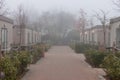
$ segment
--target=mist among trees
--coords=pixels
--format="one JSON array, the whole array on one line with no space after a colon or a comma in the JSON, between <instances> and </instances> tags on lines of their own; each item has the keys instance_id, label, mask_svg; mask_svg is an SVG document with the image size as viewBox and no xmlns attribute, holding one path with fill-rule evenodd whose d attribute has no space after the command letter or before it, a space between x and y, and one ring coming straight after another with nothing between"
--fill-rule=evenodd
<instances>
[{"instance_id":1,"label":"mist among trees","mask_svg":"<svg viewBox=\"0 0 120 80\"><path fill-rule=\"evenodd\" d=\"M45 12L40 16L38 24L39 22L40 26L42 32L44 36L43 35L43 40L52 41L56 43L58 43L65 40L62 39L65 39L67 35L68 35L70 31L74 29L75 23L75 16L72 14L67 12L61 11L57 12L53 12L55 13L51 12Z\"/></svg>"}]
</instances>

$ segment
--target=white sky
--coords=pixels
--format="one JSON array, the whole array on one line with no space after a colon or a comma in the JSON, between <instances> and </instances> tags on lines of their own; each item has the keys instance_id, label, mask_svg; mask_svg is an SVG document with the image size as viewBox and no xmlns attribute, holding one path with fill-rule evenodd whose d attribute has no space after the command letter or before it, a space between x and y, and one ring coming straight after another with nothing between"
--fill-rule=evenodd
<instances>
[{"instance_id":1,"label":"white sky","mask_svg":"<svg viewBox=\"0 0 120 80\"><path fill-rule=\"evenodd\" d=\"M23 4L24 6L30 10L34 10L33 9L39 12L40 13L44 11L47 11L54 10L52 11L57 10L63 10L71 12L75 14L78 14L80 9L80 8L85 9L85 12L86 10L88 14L94 14L93 10L94 11L101 9L105 10L106 11L110 11L110 15L111 17L116 16L118 16L120 12L119 13L113 9L115 9L115 7L112 2L112 0L6 0L6 4L8 5L9 9L11 9L11 11L15 10L19 4Z\"/></svg>"}]
</instances>

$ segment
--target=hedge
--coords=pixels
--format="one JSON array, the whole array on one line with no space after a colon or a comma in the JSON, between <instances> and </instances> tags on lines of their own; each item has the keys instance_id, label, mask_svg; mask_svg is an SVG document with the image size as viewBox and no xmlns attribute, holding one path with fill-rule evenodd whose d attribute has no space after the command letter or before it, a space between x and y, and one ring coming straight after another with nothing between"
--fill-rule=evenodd
<instances>
[{"instance_id":1,"label":"hedge","mask_svg":"<svg viewBox=\"0 0 120 80\"><path fill-rule=\"evenodd\" d=\"M11 57L6 56L3 58L1 58L0 63L0 68L1 70L0 71L4 73L5 74L5 78L2 80L16 80L17 70L17 69L12 62L10 58Z\"/></svg>"},{"instance_id":2,"label":"hedge","mask_svg":"<svg viewBox=\"0 0 120 80\"><path fill-rule=\"evenodd\" d=\"M92 49L98 49L98 46L86 44L80 43L73 43L75 44L70 44L70 47L77 53L85 53L87 50Z\"/></svg>"},{"instance_id":3,"label":"hedge","mask_svg":"<svg viewBox=\"0 0 120 80\"><path fill-rule=\"evenodd\" d=\"M101 66L102 66L107 74L107 75L110 79L111 80L120 80L120 58L118 57L114 54L111 54L106 57L105 58Z\"/></svg>"},{"instance_id":4,"label":"hedge","mask_svg":"<svg viewBox=\"0 0 120 80\"><path fill-rule=\"evenodd\" d=\"M33 62L37 62L41 57L45 57L44 56L45 49L47 51L49 49L47 45L45 47L44 43L43 45L37 45L33 46L33 49L31 50L30 51L25 49L24 51L12 51L9 53L4 56L6 57L1 58L0 63L0 73L4 73L5 75L4 79L1 80L16 80L17 80L18 77L19 79L19 75L20 76L27 70L27 66L31 63ZM2 79L0 77L0 80Z\"/></svg>"},{"instance_id":5,"label":"hedge","mask_svg":"<svg viewBox=\"0 0 120 80\"><path fill-rule=\"evenodd\" d=\"M90 63L93 67L100 67L100 66L103 62L104 58L110 53L106 52L100 51L92 49L87 51L86 51L85 55L86 57L86 61Z\"/></svg>"},{"instance_id":6,"label":"hedge","mask_svg":"<svg viewBox=\"0 0 120 80\"><path fill-rule=\"evenodd\" d=\"M74 49L76 53L84 53L86 57L86 61L92 65L94 67L98 67L96 68L100 67L104 69L107 74L107 78L108 76L110 80L120 80L120 52L118 52L114 53L109 51L110 52L104 51L99 51L97 46L93 46L85 44L75 43L77 44L72 45L74 44L71 45L72 49Z\"/></svg>"}]
</instances>

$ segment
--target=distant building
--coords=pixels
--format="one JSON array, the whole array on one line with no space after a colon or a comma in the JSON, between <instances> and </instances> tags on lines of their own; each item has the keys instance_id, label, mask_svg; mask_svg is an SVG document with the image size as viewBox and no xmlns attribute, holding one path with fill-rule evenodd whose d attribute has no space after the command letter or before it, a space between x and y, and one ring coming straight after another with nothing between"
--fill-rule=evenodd
<instances>
[{"instance_id":1,"label":"distant building","mask_svg":"<svg viewBox=\"0 0 120 80\"><path fill-rule=\"evenodd\" d=\"M86 29L84 33L84 41L83 39L83 35L81 32L80 35L81 42L83 42L86 44L97 45L104 45L104 34L102 25L97 25L91 28ZM105 37L106 41L106 46L109 46L109 26L107 26L106 29L106 33Z\"/></svg>"},{"instance_id":2,"label":"distant building","mask_svg":"<svg viewBox=\"0 0 120 80\"><path fill-rule=\"evenodd\" d=\"M13 42L13 20L4 16L0 16L0 44L2 51L9 50L11 49L11 45Z\"/></svg>"},{"instance_id":3,"label":"distant building","mask_svg":"<svg viewBox=\"0 0 120 80\"><path fill-rule=\"evenodd\" d=\"M38 31L32 28L19 26L20 25L15 25L13 31L13 44L17 46L17 45L26 46L32 45L38 43L40 43L41 39L41 33Z\"/></svg>"},{"instance_id":4,"label":"distant building","mask_svg":"<svg viewBox=\"0 0 120 80\"><path fill-rule=\"evenodd\" d=\"M115 46L119 48L120 48L120 17L116 17L118 18L114 18L110 20L110 45L111 47Z\"/></svg>"}]
</instances>

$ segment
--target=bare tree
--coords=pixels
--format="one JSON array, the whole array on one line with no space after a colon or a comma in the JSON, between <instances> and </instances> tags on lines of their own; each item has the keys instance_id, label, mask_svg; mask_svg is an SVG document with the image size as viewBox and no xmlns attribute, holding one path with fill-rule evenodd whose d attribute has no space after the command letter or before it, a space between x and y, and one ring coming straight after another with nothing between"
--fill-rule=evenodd
<instances>
[{"instance_id":1,"label":"bare tree","mask_svg":"<svg viewBox=\"0 0 120 80\"><path fill-rule=\"evenodd\" d=\"M120 11L120 0L113 0L113 4L119 9L116 10Z\"/></svg>"},{"instance_id":2,"label":"bare tree","mask_svg":"<svg viewBox=\"0 0 120 80\"><path fill-rule=\"evenodd\" d=\"M103 44L104 44L104 47L106 47L106 27L107 27L107 24L109 20L108 20L107 16L109 12L105 12L106 11L100 10L100 13L96 12L95 16L99 21L100 22L103 28L104 43ZM101 14L100 14L101 13Z\"/></svg>"},{"instance_id":3,"label":"bare tree","mask_svg":"<svg viewBox=\"0 0 120 80\"><path fill-rule=\"evenodd\" d=\"M79 23L78 22L79 26L78 27L80 32L82 33L82 41L84 44L84 41L85 29L88 23L87 22L87 18L86 17L87 15L83 9L80 9L80 12Z\"/></svg>"},{"instance_id":4,"label":"bare tree","mask_svg":"<svg viewBox=\"0 0 120 80\"><path fill-rule=\"evenodd\" d=\"M73 28L75 20L74 15L70 13L64 11L60 11L58 12L47 12L43 13L40 17L39 23L42 23L39 25L43 26L41 27L42 29L40 30L42 30L47 34L49 35L51 41L55 41L54 42L57 41L57 42L61 41L63 40L60 40L61 39L62 39L65 37L69 29L70 30L72 28ZM59 39L58 39L59 38L61 38ZM54 39L57 39L57 40Z\"/></svg>"},{"instance_id":5,"label":"bare tree","mask_svg":"<svg viewBox=\"0 0 120 80\"><path fill-rule=\"evenodd\" d=\"M19 33L20 37L19 46L21 46L23 41L21 40L23 40L22 37L24 35L21 35L25 32L22 30L26 27L28 19L28 16L26 14L24 9L22 5L20 5L15 13L15 17L14 15L15 19L15 24L20 26L19 27L20 32Z\"/></svg>"},{"instance_id":6,"label":"bare tree","mask_svg":"<svg viewBox=\"0 0 120 80\"><path fill-rule=\"evenodd\" d=\"M94 20L92 15L88 22L90 23L88 25L89 25L89 28L91 28L89 29L89 44L92 44L93 45L93 42L91 43L91 38L90 38L90 30L92 27L94 27L94 22L93 22ZM93 37L92 38L93 38ZM93 40L93 39L92 39Z\"/></svg>"},{"instance_id":7,"label":"bare tree","mask_svg":"<svg viewBox=\"0 0 120 80\"><path fill-rule=\"evenodd\" d=\"M19 7L18 5L17 11L15 13L15 23L18 25L26 25L28 20L27 14L26 14L24 9L22 5L20 5Z\"/></svg>"},{"instance_id":8,"label":"bare tree","mask_svg":"<svg viewBox=\"0 0 120 80\"><path fill-rule=\"evenodd\" d=\"M89 24L91 28L92 27L94 26L93 20L94 20L92 16L89 20Z\"/></svg>"},{"instance_id":9,"label":"bare tree","mask_svg":"<svg viewBox=\"0 0 120 80\"><path fill-rule=\"evenodd\" d=\"M5 0L0 0L0 15L4 15L8 13L8 9L6 7Z\"/></svg>"}]
</instances>

